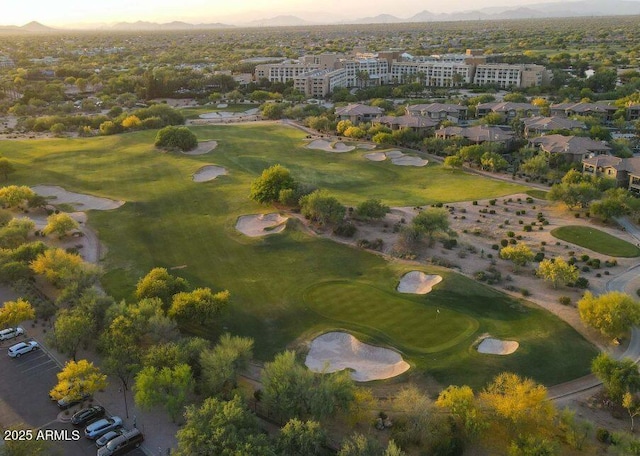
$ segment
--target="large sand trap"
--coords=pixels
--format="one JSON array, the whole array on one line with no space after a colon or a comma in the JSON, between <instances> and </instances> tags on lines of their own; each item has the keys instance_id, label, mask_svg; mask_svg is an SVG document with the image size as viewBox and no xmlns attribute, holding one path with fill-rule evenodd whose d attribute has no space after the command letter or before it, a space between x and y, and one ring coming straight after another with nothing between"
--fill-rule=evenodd
<instances>
[{"instance_id":1,"label":"large sand trap","mask_svg":"<svg viewBox=\"0 0 640 456\"><path fill-rule=\"evenodd\" d=\"M219 176L228 174L225 168L213 165L208 165L201 168L193 174L193 182L205 182L213 180Z\"/></svg>"},{"instance_id":2,"label":"large sand trap","mask_svg":"<svg viewBox=\"0 0 640 456\"><path fill-rule=\"evenodd\" d=\"M310 149L314 149L321 150L328 152L339 153L348 152L354 150L356 146L348 146L341 142L332 143L328 141L321 139L316 139L308 144L306 147Z\"/></svg>"},{"instance_id":3,"label":"large sand trap","mask_svg":"<svg viewBox=\"0 0 640 456\"><path fill-rule=\"evenodd\" d=\"M371 161L377 161L375 162L387 160L386 159L386 154L382 152L373 152L375 153L371 153L364 155L365 158Z\"/></svg>"},{"instance_id":4,"label":"large sand trap","mask_svg":"<svg viewBox=\"0 0 640 456\"><path fill-rule=\"evenodd\" d=\"M361 382L383 379L394 377L408 370L410 366L399 353L393 350L363 343L348 333L338 332L330 332L317 337L311 342L310 349L305 361L305 365L314 372L336 372L347 368L353 370L351 376L353 380Z\"/></svg>"},{"instance_id":5,"label":"large sand trap","mask_svg":"<svg viewBox=\"0 0 640 456\"><path fill-rule=\"evenodd\" d=\"M368 150L372 150L376 148L377 147L375 144L361 143L356 146L360 149Z\"/></svg>"},{"instance_id":6,"label":"large sand trap","mask_svg":"<svg viewBox=\"0 0 640 456\"><path fill-rule=\"evenodd\" d=\"M213 140L203 141L199 142L197 147L193 150L184 152L181 152L186 155L203 155L208 153L215 149L218 145L217 141Z\"/></svg>"},{"instance_id":7,"label":"large sand trap","mask_svg":"<svg viewBox=\"0 0 640 456\"><path fill-rule=\"evenodd\" d=\"M70 204L77 210L81 211L92 210L108 210L115 209L123 205L125 201L117 201L105 198L89 195L71 192L59 186L38 185L31 188L37 194L51 199L52 204Z\"/></svg>"},{"instance_id":8,"label":"large sand trap","mask_svg":"<svg viewBox=\"0 0 640 456\"><path fill-rule=\"evenodd\" d=\"M515 341L503 341L498 339L490 338L486 338L478 345L477 349L479 353L501 355L508 355L513 353L519 348L519 343Z\"/></svg>"},{"instance_id":9,"label":"large sand trap","mask_svg":"<svg viewBox=\"0 0 640 456\"><path fill-rule=\"evenodd\" d=\"M267 214L259 214L247 215L239 217L236 224L236 229L247 236L254 237L264 236L270 234L278 233L284 230L286 225L287 217L284 217L277 213L271 213Z\"/></svg>"},{"instance_id":10,"label":"large sand trap","mask_svg":"<svg viewBox=\"0 0 640 456\"><path fill-rule=\"evenodd\" d=\"M442 277L438 275L428 275L418 271L412 271L405 274L401 279L397 289L400 293L421 294L426 294L432 291L432 287L441 282L442 281Z\"/></svg>"},{"instance_id":11,"label":"large sand trap","mask_svg":"<svg viewBox=\"0 0 640 456\"><path fill-rule=\"evenodd\" d=\"M399 150L393 150L386 152L386 154L387 158L394 159L400 158L404 156L405 156L405 154Z\"/></svg>"},{"instance_id":12,"label":"large sand trap","mask_svg":"<svg viewBox=\"0 0 640 456\"><path fill-rule=\"evenodd\" d=\"M394 158L391 160L393 164L401 166L411 166L422 167L428 165L428 160L422 159L418 157L405 155L404 157Z\"/></svg>"}]
</instances>

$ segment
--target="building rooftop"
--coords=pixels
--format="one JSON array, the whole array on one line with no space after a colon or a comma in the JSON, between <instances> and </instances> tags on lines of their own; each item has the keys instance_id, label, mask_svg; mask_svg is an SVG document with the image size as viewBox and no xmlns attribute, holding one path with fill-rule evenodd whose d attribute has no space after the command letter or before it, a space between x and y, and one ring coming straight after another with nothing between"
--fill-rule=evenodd
<instances>
[{"instance_id":1,"label":"building rooftop","mask_svg":"<svg viewBox=\"0 0 640 456\"><path fill-rule=\"evenodd\" d=\"M525 127L541 131L564 130L571 130L576 128L585 129L586 125L582 122L562 117L545 117L538 116L534 117L528 118L522 120L525 126Z\"/></svg>"},{"instance_id":2,"label":"building rooftop","mask_svg":"<svg viewBox=\"0 0 640 456\"><path fill-rule=\"evenodd\" d=\"M571 154L581 154L586 151L591 152L607 152L612 149L602 142L585 137L575 136L567 136L556 134L535 138L530 141L533 144L538 145L544 150L550 153Z\"/></svg>"},{"instance_id":3,"label":"building rooftop","mask_svg":"<svg viewBox=\"0 0 640 456\"><path fill-rule=\"evenodd\" d=\"M361 115L379 115L383 113L383 111L381 108L360 104L350 104L344 107L336 108L335 113L337 116L341 116L346 115L346 116Z\"/></svg>"}]
</instances>

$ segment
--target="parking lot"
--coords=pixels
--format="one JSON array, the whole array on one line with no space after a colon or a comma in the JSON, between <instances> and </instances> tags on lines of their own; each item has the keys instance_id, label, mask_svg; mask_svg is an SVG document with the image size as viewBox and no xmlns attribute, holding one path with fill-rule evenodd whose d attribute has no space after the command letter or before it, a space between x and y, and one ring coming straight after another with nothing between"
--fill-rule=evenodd
<instances>
[{"instance_id":1,"label":"parking lot","mask_svg":"<svg viewBox=\"0 0 640 456\"><path fill-rule=\"evenodd\" d=\"M96 455L95 444L83 436L83 429L74 427L70 422L65 422L78 407L71 408L68 415L61 413L55 402L50 400L48 393L57 382L56 374L60 371L60 365L42 348L25 354L18 358L10 358L7 354L8 347L19 342L33 340L28 337L22 337L0 343L0 427L5 428L14 424L24 423L33 429L59 431L53 435L43 435L49 442L54 454L73 456ZM145 454L139 449L128 453L133 456ZM74 430L80 431L80 437L72 435Z\"/></svg>"}]
</instances>

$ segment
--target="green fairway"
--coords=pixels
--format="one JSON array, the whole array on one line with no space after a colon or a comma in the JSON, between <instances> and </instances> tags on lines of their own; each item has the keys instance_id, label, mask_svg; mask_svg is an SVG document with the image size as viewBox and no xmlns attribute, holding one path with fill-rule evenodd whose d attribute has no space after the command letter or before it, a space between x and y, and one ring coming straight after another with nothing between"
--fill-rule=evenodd
<instances>
[{"instance_id":1,"label":"green fairway","mask_svg":"<svg viewBox=\"0 0 640 456\"><path fill-rule=\"evenodd\" d=\"M534 198L545 200L547 199L547 196L548 192L543 190L527 190L525 193Z\"/></svg>"},{"instance_id":2,"label":"green fairway","mask_svg":"<svg viewBox=\"0 0 640 456\"><path fill-rule=\"evenodd\" d=\"M152 147L156 131L147 131L107 137L0 142L0 154L10 159L17 169L8 184L55 184L72 191L125 200L127 204L113 211L90 211L89 222L107 248L103 285L115 298L131 300L136 281L154 267L181 267L171 272L186 278L194 286L208 286L215 290L230 289L232 307L216 327L189 327L191 333L213 338L223 331L255 338L255 356L266 361L298 338L337 328L348 328L363 339L399 348L417 369L425 371L444 383L464 383L479 386L501 371L513 370L546 383L556 383L587 373L596 350L572 329L547 312L527 306L450 271L433 268L424 270L442 275L445 279L427 296L400 295L394 291L407 266L358 249L308 234L297 221L289 220L285 232L262 238L247 238L233 228L239 215L274 211L269 207L260 206L248 199L250 183L267 167L277 162L289 168L296 179L328 189L348 206L375 197L390 205L412 205L497 197L525 190L520 186L444 169L435 163L423 168L400 167L387 162L369 162L361 150L340 154L304 149L304 132L274 124L192 128L200 139L216 138L218 146L212 153L198 156L161 152ZM513 355L505 357L480 355L470 346L479 335L486 332L498 337L518 340L522 347ZM206 183L193 183L191 175L207 163L225 167L229 174ZM434 319L434 309L440 309L440 315Z\"/></svg>"},{"instance_id":3,"label":"green fairway","mask_svg":"<svg viewBox=\"0 0 640 456\"><path fill-rule=\"evenodd\" d=\"M198 118L200 114L215 112L224 112L241 113L251 109L258 108L260 104L228 104L227 107L222 108L218 108L216 103L204 106L178 108L181 113L188 119L193 119Z\"/></svg>"},{"instance_id":4,"label":"green fairway","mask_svg":"<svg viewBox=\"0 0 640 456\"><path fill-rule=\"evenodd\" d=\"M635 257L640 255L640 249L632 244L597 229L583 226L564 226L552 230L551 233L554 237L589 249L602 254L617 257Z\"/></svg>"}]
</instances>

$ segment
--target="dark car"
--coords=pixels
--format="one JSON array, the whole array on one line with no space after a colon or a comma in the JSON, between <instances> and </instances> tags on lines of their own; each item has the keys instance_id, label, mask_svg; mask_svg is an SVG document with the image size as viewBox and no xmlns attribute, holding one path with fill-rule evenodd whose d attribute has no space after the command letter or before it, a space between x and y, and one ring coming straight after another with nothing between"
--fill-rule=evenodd
<instances>
[{"instance_id":1,"label":"dark car","mask_svg":"<svg viewBox=\"0 0 640 456\"><path fill-rule=\"evenodd\" d=\"M79 397L75 397L70 395L66 396L56 402L58 406L61 410L65 410L90 398L92 396L86 392Z\"/></svg>"},{"instance_id":2,"label":"dark car","mask_svg":"<svg viewBox=\"0 0 640 456\"><path fill-rule=\"evenodd\" d=\"M81 410L77 412L73 415L71 420L72 424L79 426L84 426L93 421L104 416L105 410L102 406L96 405Z\"/></svg>"}]
</instances>

